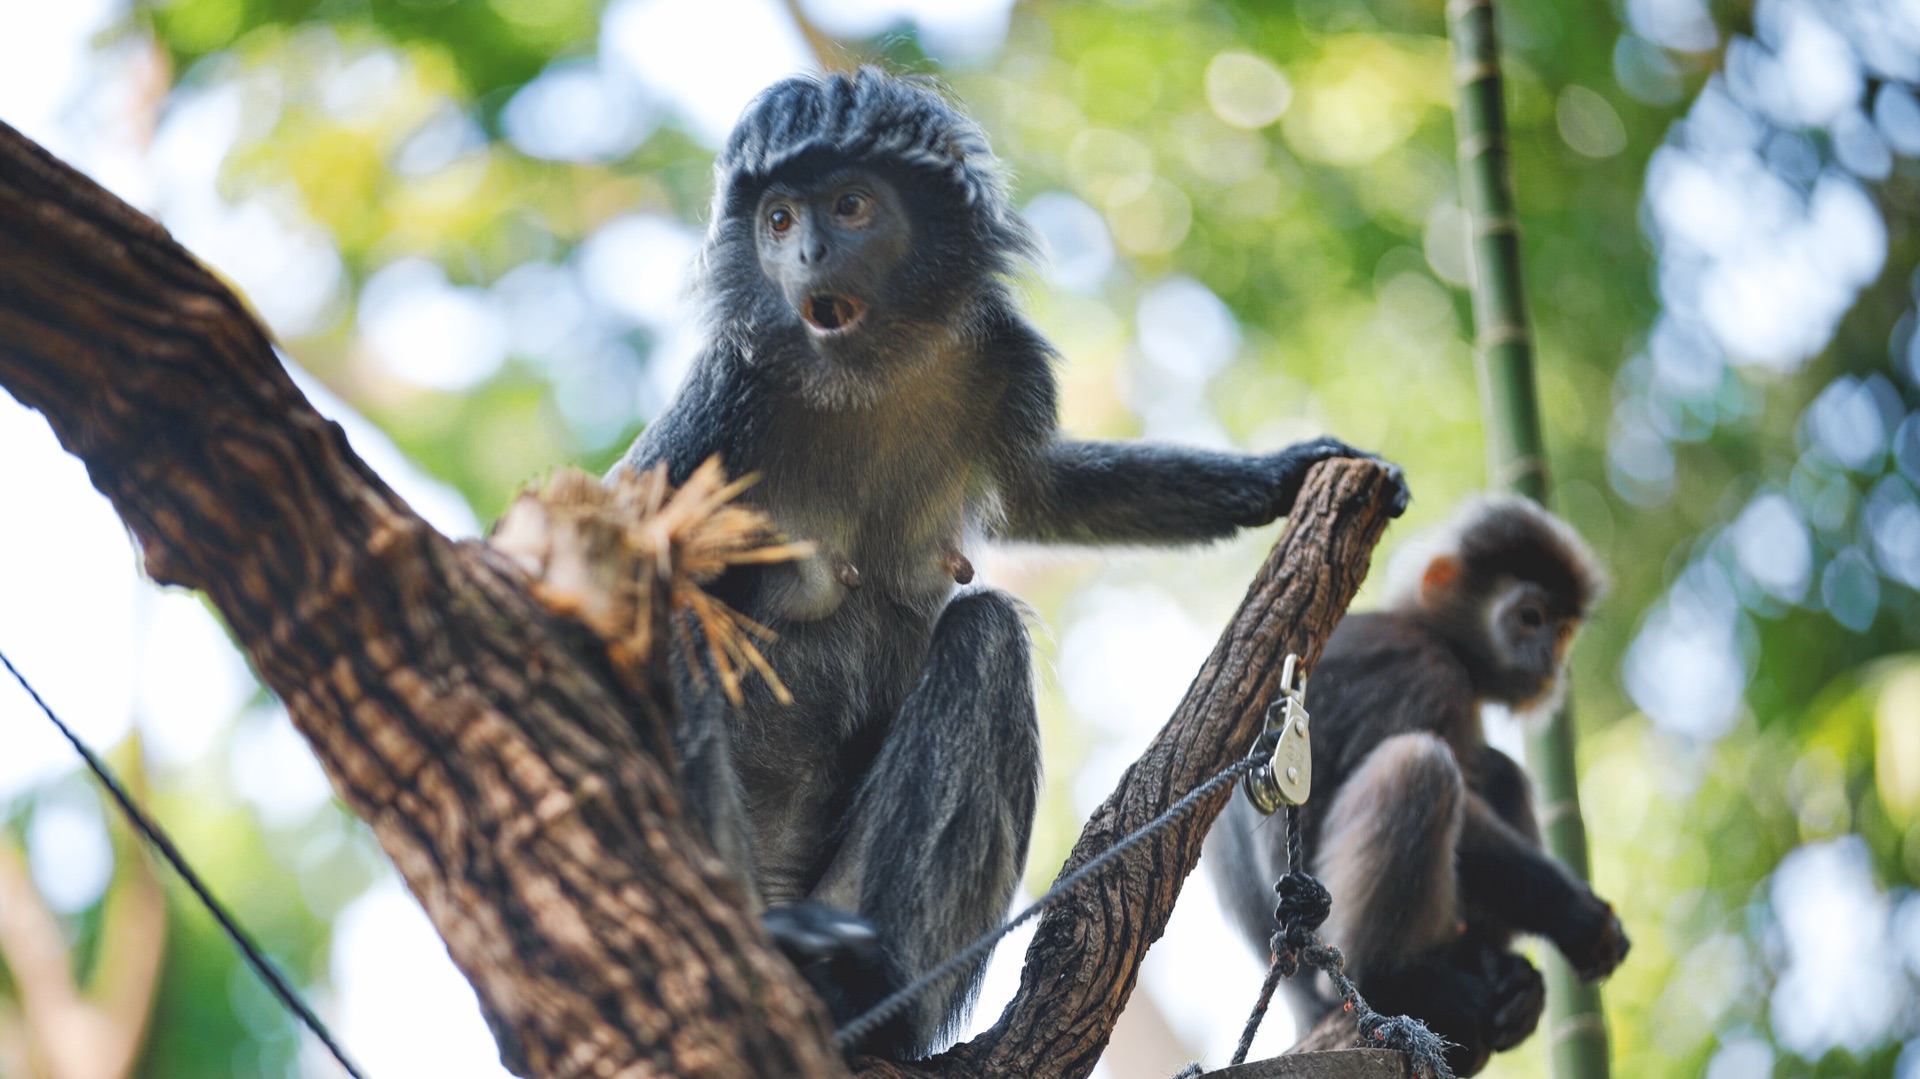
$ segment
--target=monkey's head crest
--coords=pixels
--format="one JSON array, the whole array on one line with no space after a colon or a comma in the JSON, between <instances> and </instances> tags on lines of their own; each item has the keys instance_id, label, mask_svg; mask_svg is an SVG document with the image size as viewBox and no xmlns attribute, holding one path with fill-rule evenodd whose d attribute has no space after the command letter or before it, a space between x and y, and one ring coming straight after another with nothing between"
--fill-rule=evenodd
<instances>
[{"instance_id":1,"label":"monkey's head crest","mask_svg":"<svg viewBox=\"0 0 1920 1079\"><path fill-rule=\"evenodd\" d=\"M902 173L952 197L973 228L979 250L1025 255L1031 244L1024 225L1010 208L1000 166L979 126L957 109L928 77L894 76L868 65L852 73L789 77L765 89L746 107L715 163L716 189L708 244L718 241L727 223L751 215L766 186L785 171L849 163Z\"/></svg>"},{"instance_id":2,"label":"monkey's head crest","mask_svg":"<svg viewBox=\"0 0 1920 1079\"><path fill-rule=\"evenodd\" d=\"M1606 575L1589 547L1568 524L1528 500L1514 495L1486 494L1466 500L1445 526L1415 538L1397 554L1388 570L1388 601L1391 606L1410 607L1417 602L1426 570L1436 556L1456 558L1469 590L1485 587L1483 583L1503 576L1539 584L1584 617L1607 589Z\"/></svg>"}]
</instances>

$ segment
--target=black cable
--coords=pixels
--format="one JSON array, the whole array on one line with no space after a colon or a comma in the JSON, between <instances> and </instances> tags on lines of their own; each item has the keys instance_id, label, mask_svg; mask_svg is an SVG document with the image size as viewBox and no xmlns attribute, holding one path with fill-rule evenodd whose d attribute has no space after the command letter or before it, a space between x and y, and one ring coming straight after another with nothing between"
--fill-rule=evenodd
<instances>
[{"instance_id":1,"label":"black cable","mask_svg":"<svg viewBox=\"0 0 1920 1079\"><path fill-rule=\"evenodd\" d=\"M178 874L241 952L250 966L285 1007L313 1033L352 1079L365 1079L326 1026L206 886L160 825L135 804L110 769L56 714L1 650L0 662L80 755L93 773L110 794L130 823Z\"/></svg>"},{"instance_id":2,"label":"black cable","mask_svg":"<svg viewBox=\"0 0 1920 1079\"><path fill-rule=\"evenodd\" d=\"M1255 1004L1249 1015L1229 1066L1236 1066L1245 1062L1258 1031L1269 1009L1273 995L1283 977L1291 977L1293 972L1283 960L1281 952L1275 948L1270 959L1270 964ZM1284 824L1288 831L1286 874L1291 874L1303 865L1301 829L1299 825L1299 806L1290 804L1284 810Z\"/></svg>"},{"instance_id":3,"label":"black cable","mask_svg":"<svg viewBox=\"0 0 1920 1079\"><path fill-rule=\"evenodd\" d=\"M1008 934L1079 886L1132 846L1173 823L1223 785L1266 763L1266 758L1251 757L1230 765L1153 819L1053 885L1047 893L1010 920L839 1028L835 1035L835 1047L844 1052L894 1016L925 990L978 961Z\"/></svg>"}]
</instances>

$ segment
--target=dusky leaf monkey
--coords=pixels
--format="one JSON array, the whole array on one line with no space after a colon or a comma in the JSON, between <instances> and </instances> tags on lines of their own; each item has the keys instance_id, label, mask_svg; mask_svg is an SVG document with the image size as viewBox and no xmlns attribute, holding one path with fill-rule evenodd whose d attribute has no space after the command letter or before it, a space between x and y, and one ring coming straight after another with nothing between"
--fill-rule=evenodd
<instances>
[{"instance_id":1,"label":"dusky leaf monkey","mask_svg":"<svg viewBox=\"0 0 1920 1079\"><path fill-rule=\"evenodd\" d=\"M1511 948L1516 932L1545 935L1587 981L1607 975L1630 946L1613 909L1542 850L1528 780L1514 760L1485 743L1480 706L1494 701L1522 714L1549 711L1560 692L1569 644L1604 584L1596 559L1570 527L1522 498L1489 496L1468 503L1430 546L1414 550L1417 574L1393 581L1386 610L1346 616L1333 633L1307 689L1314 788L1300 815L1307 866L1327 884L1333 907L1321 934L1345 953L1347 972L1376 1011L1412 1014L1454 1044L1447 1056L1457 1075L1477 1073L1493 1052L1509 1049L1533 1032L1545 999L1540 974ZM1264 957L1274 930L1275 882L1286 866L1286 826L1236 797L1209 834L1207 863L1230 916ZM1304 1029L1338 1003L1304 977L1290 992Z\"/></svg>"},{"instance_id":2,"label":"dusky leaf monkey","mask_svg":"<svg viewBox=\"0 0 1920 1079\"><path fill-rule=\"evenodd\" d=\"M747 494L789 537L816 543L816 554L798 563L738 569L716 583L720 595L779 635L763 652L794 698L784 706L761 684L734 708L689 676L678 743L686 788L712 840L765 907L767 925L842 1021L957 951L1003 918L1025 860L1038 783L1039 758L1028 641L1020 606L1003 592L973 586L966 550L981 538L1092 544L1209 542L1287 514L1312 463L1363 453L1324 437L1264 455L1069 439L1057 430L1053 349L1018 311L1005 278L1031 253L1028 229L1013 211L982 131L927 82L864 69L852 74L794 78L773 85L748 106L716 162L717 192L695 279L707 338L684 387L617 466L642 470L664 461L675 484L715 454L733 475L759 474ZM902 1056L927 1052L952 1032L978 987L981 966L930 993L862 1048Z\"/></svg>"}]
</instances>

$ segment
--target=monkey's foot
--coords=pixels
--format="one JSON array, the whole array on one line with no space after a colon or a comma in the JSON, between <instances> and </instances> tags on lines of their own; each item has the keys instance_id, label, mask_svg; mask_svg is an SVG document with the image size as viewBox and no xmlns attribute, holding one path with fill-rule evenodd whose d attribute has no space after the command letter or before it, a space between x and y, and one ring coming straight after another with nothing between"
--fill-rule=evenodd
<instances>
[{"instance_id":1,"label":"monkey's foot","mask_svg":"<svg viewBox=\"0 0 1920 1079\"><path fill-rule=\"evenodd\" d=\"M828 1007L836 1026L844 1025L881 1001L900 983L874 926L860 916L811 901L767 910L762 921L778 945ZM876 1029L858 1045L862 1051L891 1056L901 1054L912 1042L904 1013Z\"/></svg>"},{"instance_id":2,"label":"monkey's foot","mask_svg":"<svg viewBox=\"0 0 1920 1079\"><path fill-rule=\"evenodd\" d=\"M1485 963L1489 980L1488 986L1489 1008L1485 1022L1485 1036L1491 1052L1504 1052L1520 1044L1536 1029L1545 1004L1545 987L1541 975L1523 956L1510 952L1491 952Z\"/></svg>"}]
</instances>

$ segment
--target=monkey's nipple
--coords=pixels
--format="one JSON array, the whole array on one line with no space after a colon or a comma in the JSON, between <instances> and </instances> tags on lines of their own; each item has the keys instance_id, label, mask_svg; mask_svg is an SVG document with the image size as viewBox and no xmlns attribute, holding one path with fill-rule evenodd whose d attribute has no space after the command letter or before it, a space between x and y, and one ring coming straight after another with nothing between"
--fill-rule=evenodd
<instances>
[{"instance_id":1,"label":"monkey's nipple","mask_svg":"<svg viewBox=\"0 0 1920 1079\"><path fill-rule=\"evenodd\" d=\"M802 317L813 329L826 333L844 332L858 323L864 314L864 305L850 297L838 294L820 294L809 298L803 306Z\"/></svg>"},{"instance_id":2,"label":"monkey's nipple","mask_svg":"<svg viewBox=\"0 0 1920 1079\"><path fill-rule=\"evenodd\" d=\"M943 569L957 584L964 585L971 583L975 575L975 571L969 559L955 546L945 546L942 551L941 561Z\"/></svg>"}]
</instances>

